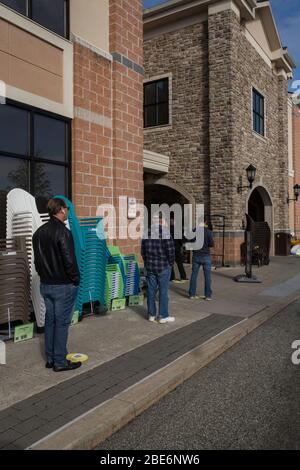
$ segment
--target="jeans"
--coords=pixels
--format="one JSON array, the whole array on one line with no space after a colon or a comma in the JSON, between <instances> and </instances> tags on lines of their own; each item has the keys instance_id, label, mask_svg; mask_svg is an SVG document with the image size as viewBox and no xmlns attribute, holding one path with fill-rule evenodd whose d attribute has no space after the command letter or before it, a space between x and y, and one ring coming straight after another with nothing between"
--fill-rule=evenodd
<instances>
[{"instance_id":1,"label":"jeans","mask_svg":"<svg viewBox=\"0 0 300 470\"><path fill-rule=\"evenodd\" d=\"M183 255L181 252L177 252L175 256L175 261L178 267L179 272L181 281L182 280L186 280L186 274L183 263L184 260ZM172 269L171 280L175 280L175 271L174 266Z\"/></svg>"},{"instance_id":2,"label":"jeans","mask_svg":"<svg viewBox=\"0 0 300 470\"><path fill-rule=\"evenodd\" d=\"M45 324L45 345L47 362L52 363L56 366L64 366L68 363L66 357L68 353L67 348L68 332L71 322L78 291L78 288L70 284L60 285L53 285L41 284L40 290L45 302L46 309Z\"/></svg>"},{"instance_id":3,"label":"jeans","mask_svg":"<svg viewBox=\"0 0 300 470\"><path fill-rule=\"evenodd\" d=\"M148 272L147 275L147 281L148 291L147 295L148 313L149 316L156 316L156 298L157 288L159 291L159 314L160 318L166 318L169 316L168 305L169 300L168 296L168 292L171 273L171 267L165 270L159 274Z\"/></svg>"},{"instance_id":4,"label":"jeans","mask_svg":"<svg viewBox=\"0 0 300 470\"><path fill-rule=\"evenodd\" d=\"M210 255L204 256L194 256L192 263L192 272L190 284L189 289L189 296L193 298L196 294L197 288L197 280L200 267L203 266L204 275L205 281L205 286L204 293L205 297L212 298L211 279L211 268L212 264Z\"/></svg>"}]
</instances>

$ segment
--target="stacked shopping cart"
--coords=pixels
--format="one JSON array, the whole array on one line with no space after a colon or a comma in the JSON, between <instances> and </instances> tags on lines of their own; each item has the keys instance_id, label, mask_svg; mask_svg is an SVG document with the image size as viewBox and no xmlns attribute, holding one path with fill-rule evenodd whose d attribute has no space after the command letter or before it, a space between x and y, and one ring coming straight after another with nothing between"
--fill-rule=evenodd
<instances>
[{"instance_id":1,"label":"stacked shopping cart","mask_svg":"<svg viewBox=\"0 0 300 470\"><path fill-rule=\"evenodd\" d=\"M133 254L122 257L124 258L126 278L125 279L125 297L136 295L140 294L140 272L138 264L137 256Z\"/></svg>"},{"instance_id":2,"label":"stacked shopping cart","mask_svg":"<svg viewBox=\"0 0 300 470\"><path fill-rule=\"evenodd\" d=\"M94 306L96 302L98 308L105 305L105 292L106 270L107 258L106 253L107 249L104 234L102 219L98 217L92 218L85 218L77 219L73 205L68 199L63 196L57 196L65 201L69 209L68 214L68 219L71 231L73 236L77 261L80 272L80 283L76 306L76 310L78 310L82 317L84 304L90 304L92 314L94 311Z\"/></svg>"},{"instance_id":3,"label":"stacked shopping cart","mask_svg":"<svg viewBox=\"0 0 300 470\"><path fill-rule=\"evenodd\" d=\"M122 275L119 264L111 264L107 266L106 271L105 295L106 307L111 308L111 303L113 300L120 299L124 299L124 284Z\"/></svg>"},{"instance_id":4,"label":"stacked shopping cart","mask_svg":"<svg viewBox=\"0 0 300 470\"><path fill-rule=\"evenodd\" d=\"M26 241L26 250L28 259L30 274L30 293L37 326L40 328L44 327L45 319L45 306L44 301L40 294L40 279L35 269L33 248L32 243L32 237L36 230L48 220L49 216L45 214L39 214L34 197L22 189L14 189L7 194L7 221L6 226L8 239L15 237L24 237Z\"/></svg>"},{"instance_id":5,"label":"stacked shopping cart","mask_svg":"<svg viewBox=\"0 0 300 470\"><path fill-rule=\"evenodd\" d=\"M119 247L112 246L108 246L108 263L106 273L106 304L110 309L112 301L120 300L120 301L124 300L124 304L120 303L121 306L125 304L126 298L140 294L140 275L138 261L136 255L122 255Z\"/></svg>"},{"instance_id":6,"label":"stacked shopping cart","mask_svg":"<svg viewBox=\"0 0 300 470\"><path fill-rule=\"evenodd\" d=\"M26 324L29 320L30 284L30 276L29 267L26 250L26 243L25 238L16 238L12 239L0 239L0 282L1 286L0 295L0 325L8 325L9 331L12 323L19 322Z\"/></svg>"}]
</instances>

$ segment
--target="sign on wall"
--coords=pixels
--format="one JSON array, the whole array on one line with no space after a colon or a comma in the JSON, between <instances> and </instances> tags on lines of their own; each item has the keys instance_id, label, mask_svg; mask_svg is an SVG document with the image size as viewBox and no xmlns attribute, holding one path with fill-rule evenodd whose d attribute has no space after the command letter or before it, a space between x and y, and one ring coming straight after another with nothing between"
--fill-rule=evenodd
<instances>
[{"instance_id":1,"label":"sign on wall","mask_svg":"<svg viewBox=\"0 0 300 470\"><path fill-rule=\"evenodd\" d=\"M135 219L137 216L137 203L136 198L134 198L128 197L128 219Z\"/></svg>"}]
</instances>

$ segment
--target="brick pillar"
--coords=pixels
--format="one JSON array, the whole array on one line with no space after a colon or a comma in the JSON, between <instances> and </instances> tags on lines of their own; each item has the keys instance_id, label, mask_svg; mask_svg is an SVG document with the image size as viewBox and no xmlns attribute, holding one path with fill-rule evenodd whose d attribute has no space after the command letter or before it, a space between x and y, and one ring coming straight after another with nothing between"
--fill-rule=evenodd
<instances>
[{"instance_id":1,"label":"brick pillar","mask_svg":"<svg viewBox=\"0 0 300 470\"><path fill-rule=\"evenodd\" d=\"M143 203L144 197L143 170L143 47L143 23L142 18L143 8L141 0L110 0L110 52L114 58L112 69L112 116L113 120L112 143L113 201L116 209L119 205L119 196L135 197L139 203ZM140 252L140 241L126 240L121 240L117 237L115 243L120 246L123 252Z\"/></svg>"},{"instance_id":2,"label":"brick pillar","mask_svg":"<svg viewBox=\"0 0 300 470\"><path fill-rule=\"evenodd\" d=\"M112 86L111 82L112 64L108 58L103 57L98 53L81 44L74 39L74 116L72 132L73 162L72 166L73 198L77 214L81 216L95 216L99 205L106 203L112 204L112 106L111 92Z\"/></svg>"}]
</instances>

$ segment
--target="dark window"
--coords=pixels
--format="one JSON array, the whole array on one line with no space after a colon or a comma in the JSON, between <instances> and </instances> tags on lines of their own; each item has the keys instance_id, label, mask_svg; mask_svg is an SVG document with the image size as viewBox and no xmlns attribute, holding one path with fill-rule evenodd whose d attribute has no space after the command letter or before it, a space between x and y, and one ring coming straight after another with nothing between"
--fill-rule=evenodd
<instances>
[{"instance_id":1,"label":"dark window","mask_svg":"<svg viewBox=\"0 0 300 470\"><path fill-rule=\"evenodd\" d=\"M34 188L34 194L37 200L37 205L41 213L42 212L46 212L46 205L50 197L54 195L68 195L68 169L65 167L57 165L39 162L34 164L34 180L33 184Z\"/></svg>"},{"instance_id":2,"label":"dark window","mask_svg":"<svg viewBox=\"0 0 300 470\"><path fill-rule=\"evenodd\" d=\"M166 77L166 79L159 80L147 83L144 86L144 128L158 126L169 124L169 81Z\"/></svg>"},{"instance_id":3,"label":"dark window","mask_svg":"<svg viewBox=\"0 0 300 470\"><path fill-rule=\"evenodd\" d=\"M32 0L31 13L32 19L40 24L62 36L66 36L67 32L66 17L66 0Z\"/></svg>"},{"instance_id":4,"label":"dark window","mask_svg":"<svg viewBox=\"0 0 300 470\"><path fill-rule=\"evenodd\" d=\"M263 136L265 135L265 105L264 98L257 90L253 89L253 130L259 134Z\"/></svg>"},{"instance_id":5,"label":"dark window","mask_svg":"<svg viewBox=\"0 0 300 470\"><path fill-rule=\"evenodd\" d=\"M34 155L36 158L66 162L67 155L66 154L66 140L65 135L67 131L65 122L53 119L39 114L34 114Z\"/></svg>"},{"instance_id":6,"label":"dark window","mask_svg":"<svg viewBox=\"0 0 300 470\"><path fill-rule=\"evenodd\" d=\"M5 201L6 194L13 188L20 188L28 191L37 198L38 209L42 212L46 212L46 202L52 196L60 194L70 197L70 184L69 180L70 166L70 157L69 153L70 145L69 138L70 125L68 121L30 108L15 106L11 104L0 105L0 201ZM0 204L0 223L1 237L5 236L3 229L6 216L5 211L5 204Z\"/></svg>"},{"instance_id":7,"label":"dark window","mask_svg":"<svg viewBox=\"0 0 300 470\"><path fill-rule=\"evenodd\" d=\"M1 168L0 177L0 191L6 193L15 188L19 188L28 191L29 189L29 164L27 160L20 159L16 158L12 158L4 156L0 156L0 164Z\"/></svg>"},{"instance_id":8,"label":"dark window","mask_svg":"<svg viewBox=\"0 0 300 470\"><path fill-rule=\"evenodd\" d=\"M27 0L1 0L1 4L2 3L15 10L24 15L28 14L27 13Z\"/></svg>"},{"instance_id":9,"label":"dark window","mask_svg":"<svg viewBox=\"0 0 300 470\"><path fill-rule=\"evenodd\" d=\"M0 0L4 4L27 16L31 19L42 25L52 31L64 37L68 38L69 34L69 0Z\"/></svg>"},{"instance_id":10,"label":"dark window","mask_svg":"<svg viewBox=\"0 0 300 470\"><path fill-rule=\"evenodd\" d=\"M9 105L0 105L0 152L2 152L27 156L29 151L28 129L29 123L29 112Z\"/></svg>"}]
</instances>

